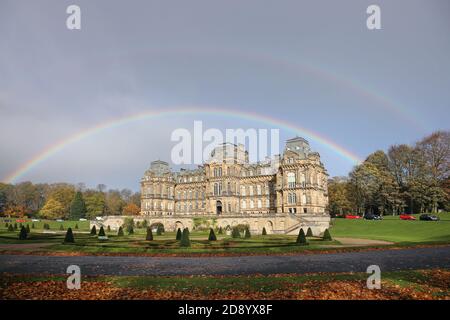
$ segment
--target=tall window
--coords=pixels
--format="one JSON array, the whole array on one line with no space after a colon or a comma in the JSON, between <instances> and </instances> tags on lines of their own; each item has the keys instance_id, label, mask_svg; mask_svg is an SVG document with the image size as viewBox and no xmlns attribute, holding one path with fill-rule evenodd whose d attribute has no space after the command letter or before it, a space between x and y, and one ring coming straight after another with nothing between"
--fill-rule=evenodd
<instances>
[{"instance_id":1,"label":"tall window","mask_svg":"<svg viewBox=\"0 0 450 320\"><path fill-rule=\"evenodd\" d=\"M290 188L294 188L296 184L296 182L295 173L291 172L289 172L287 176L288 178L288 187Z\"/></svg>"},{"instance_id":2,"label":"tall window","mask_svg":"<svg viewBox=\"0 0 450 320\"><path fill-rule=\"evenodd\" d=\"M257 185L257 195L261 195L261 185Z\"/></svg>"},{"instance_id":3,"label":"tall window","mask_svg":"<svg viewBox=\"0 0 450 320\"><path fill-rule=\"evenodd\" d=\"M249 186L249 195L252 196L253 196L253 186L251 186L253 185Z\"/></svg>"},{"instance_id":4,"label":"tall window","mask_svg":"<svg viewBox=\"0 0 450 320\"><path fill-rule=\"evenodd\" d=\"M259 199L258 198L257 204L258 208L262 208L262 201Z\"/></svg>"},{"instance_id":5,"label":"tall window","mask_svg":"<svg viewBox=\"0 0 450 320\"><path fill-rule=\"evenodd\" d=\"M296 194L294 193L289 193L288 196L288 203L291 204L295 204L296 202Z\"/></svg>"},{"instance_id":6,"label":"tall window","mask_svg":"<svg viewBox=\"0 0 450 320\"><path fill-rule=\"evenodd\" d=\"M242 202L242 209L246 209L246 202L244 199Z\"/></svg>"},{"instance_id":7,"label":"tall window","mask_svg":"<svg viewBox=\"0 0 450 320\"><path fill-rule=\"evenodd\" d=\"M250 200L250 208L253 209L254 207L254 201L252 200Z\"/></svg>"},{"instance_id":8,"label":"tall window","mask_svg":"<svg viewBox=\"0 0 450 320\"><path fill-rule=\"evenodd\" d=\"M245 186L241 186L241 194L242 196L246 196L246 187Z\"/></svg>"}]
</instances>

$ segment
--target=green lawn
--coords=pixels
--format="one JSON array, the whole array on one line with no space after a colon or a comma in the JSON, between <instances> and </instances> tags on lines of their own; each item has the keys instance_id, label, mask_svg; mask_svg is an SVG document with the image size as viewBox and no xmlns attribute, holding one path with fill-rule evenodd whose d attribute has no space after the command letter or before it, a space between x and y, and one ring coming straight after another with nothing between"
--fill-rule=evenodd
<instances>
[{"instance_id":1,"label":"green lawn","mask_svg":"<svg viewBox=\"0 0 450 320\"><path fill-rule=\"evenodd\" d=\"M331 234L335 237L349 237L371 239L391 241L400 244L450 242L450 213L442 213L437 215L442 219L439 221L419 221L419 215L413 215L418 219L414 221L402 220L397 216L385 216L383 220L379 221L374 220L352 219L348 219L338 218L334 219Z\"/></svg>"}]
</instances>

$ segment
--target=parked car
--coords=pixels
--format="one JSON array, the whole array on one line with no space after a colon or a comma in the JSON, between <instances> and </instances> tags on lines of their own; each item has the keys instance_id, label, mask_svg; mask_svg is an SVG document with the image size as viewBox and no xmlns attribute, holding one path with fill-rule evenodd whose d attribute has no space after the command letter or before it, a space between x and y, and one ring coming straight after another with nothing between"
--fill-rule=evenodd
<instances>
[{"instance_id":1,"label":"parked car","mask_svg":"<svg viewBox=\"0 0 450 320\"><path fill-rule=\"evenodd\" d=\"M32 222L39 222L41 220L37 219L32 219Z\"/></svg>"},{"instance_id":2,"label":"parked car","mask_svg":"<svg viewBox=\"0 0 450 320\"><path fill-rule=\"evenodd\" d=\"M57 219L56 222L63 222L65 220L61 219Z\"/></svg>"},{"instance_id":3,"label":"parked car","mask_svg":"<svg viewBox=\"0 0 450 320\"><path fill-rule=\"evenodd\" d=\"M88 220L84 218L80 218L79 221L86 221Z\"/></svg>"},{"instance_id":4,"label":"parked car","mask_svg":"<svg viewBox=\"0 0 450 320\"><path fill-rule=\"evenodd\" d=\"M348 219L360 219L361 217L357 215L346 215L345 218Z\"/></svg>"},{"instance_id":5,"label":"parked car","mask_svg":"<svg viewBox=\"0 0 450 320\"><path fill-rule=\"evenodd\" d=\"M380 215L370 214L366 214L364 217L364 219L369 220L382 220L382 216Z\"/></svg>"},{"instance_id":6,"label":"parked car","mask_svg":"<svg viewBox=\"0 0 450 320\"><path fill-rule=\"evenodd\" d=\"M416 220L416 218L410 214L401 214L400 217L401 220Z\"/></svg>"},{"instance_id":7,"label":"parked car","mask_svg":"<svg viewBox=\"0 0 450 320\"><path fill-rule=\"evenodd\" d=\"M438 221L441 219L438 216L429 214L424 214L420 215L419 219L423 221Z\"/></svg>"}]
</instances>

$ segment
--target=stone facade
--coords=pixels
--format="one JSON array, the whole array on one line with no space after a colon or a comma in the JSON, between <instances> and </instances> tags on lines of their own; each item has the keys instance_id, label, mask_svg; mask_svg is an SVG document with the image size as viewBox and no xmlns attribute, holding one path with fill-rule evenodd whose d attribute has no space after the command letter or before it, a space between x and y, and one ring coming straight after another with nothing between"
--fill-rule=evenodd
<instances>
[{"instance_id":1,"label":"stone facade","mask_svg":"<svg viewBox=\"0 0 450 320\"><path fill-rule=\"evenodd\" d=\"M219 146L212 151L210 159L203 165L194 170L182 170L173 173L165 161L153 161L141 180L141 217L134 217L137 221L146 219L149 223L162 223L167 231L187 227L191 229L202 225L221 227L228 230L235 225L242 224L249 225L251 231L259 235L264 227L268 233L296 234L300 228L311 228L314 234L320 235L329 225L330 218L326 211L327 201L327 173L317 152L312 152L308 143L305 139L298 137L287 140L283 154L259 163L249 163L248 153L243 146L226 143ZM120 224L120 217L107 217L102 223L116 229Z\"/></svg>"}]
</instances>

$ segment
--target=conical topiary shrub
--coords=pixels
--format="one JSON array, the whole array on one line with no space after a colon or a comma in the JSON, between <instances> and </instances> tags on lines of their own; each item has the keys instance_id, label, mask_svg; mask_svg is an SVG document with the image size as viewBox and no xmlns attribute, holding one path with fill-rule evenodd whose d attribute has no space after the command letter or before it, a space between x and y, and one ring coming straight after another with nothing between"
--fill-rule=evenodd
<instances>
[{"instance_id":1,"label":"conical topiary shrub","mask_svg":"<svg viewBox=\"0 0 450 320\"><path fill-rule=\"evenodd\" d=\"M69 227L66 232L65 239L64 238L64 243L73 243L75 242L74 239L73 233L71 228Z\"/></svg>"},{"instance_id":2,"label":"conical topiary shrub","mask_svg":"<svg viewBox=\"0 0 450 320\"><path fill-rule=\"evenodd\" d=\"M218 234L223 234L223 230L222 227L219 227L218 232Z\"/></svg>"},{"instance_id":3,"label":"conical topiary shrub","mask_svg":"<svg viewBox=\"0 0 450 320\"><path fill-rule=\"evenodd\" d=\"M33 223L32 222L31 229L35 229L35 224Z\"/></svg>"},{"instance_id":4,"label":"conical topiary shrub","mask_svg":"<svg viewBox=\"0 0 450 320\"><path fill-rule=\"evenodd\" d=\"M90 232L90 235L96 235L97 233L96 227L97 226L93 225Z\"/></svg>"},{"instance_id":5,"label":"conical topiary shrub","mask_svg":"<svg viewBox=\"0 0 450 320\"><path fill-rule=\"evenodd\" d=\"M232 234L231 232L232 238L240 238L240 236L241 236L238 228L237 227L233 227L232 230Z\"/></svg>"},{"instance_id":6,"label":"conical topiary shrub","mask_svg":"<svg viewBox=\"0 0 450 320\"><path fill-rule=\"evenodd\" d=\"M27 235L28 234L29 234L31 230L30 231L30 227L28 223L26 226Z\"/></svg>"},{"instance_id":7,"label":"conical topiary shrub","mask_svg":"<svg viewBox=\"0 0 450 320\"><path fill-rule=\"evenodd\" d=\"M332 239L331 235L328 229L326 229L323 236L323 240L326 241L331 241Z\"/></svg>"},{"instance_id":8,"label":"conical topiary shrub","mask_svg":"<svg viewBox=\"0 0 450 320\"><path fill-rule=\"evenodd\" d=\"M9 224L8 229L9 232L13 232L14 230L14 228L12 224Z\"/></svg>"},{"instance_id":9,"label":"conical topiary shrub","mask_svg":"<svg viewBox=\"0 0 450 320\"><path fill-rule=\"evenodd\" d=\"M300 231L296 241L297 244L302 245L307 245L308 243L304 232L303 229L300 229Z\"/></svg>"},{"instance_id":10,"label":"conical topiary shrub","mask_svg":"<svg viewBox=\"0 0 450 320\"><path fill-rule=\"evenodd\" d=\"M176 240L181 240L182 238L182 232L180 228L178 228L176 235Z\"/></svg>"},{"instance_id":11,"label":"conical topiary shrub","mask_svg":"<svg viewBox=\"0 0 450 320\"><path fill-rule=\"evenodd\" d=\"M9 225L7 221L5 224L5 228L8 228Z\"/></svg>"},{"instance_id":12,"label":"conical topiary shrub","mask_svg":"<svg viewBox=\"0 0 450 320\"><path fill-rule=\"evenodd\" d=\"M103 226L101 226L98 234L99 237L104 237L106 236Z\"/></svg>"},{"instance_id":13,"label":"conical topiary shrub","mask_svg":"<svg viewBox=\"0 0 450 320\"><path fill-rule=\"evenodd\" d=\"M22 240L26 240L27 238L27 232L25 227L23 226L22 226L19 233L19 239Z\"/></svg>"},{"instance_id":14,"label":"conical topiary shrub","mask_svg":"<svg viewBox=\"0 0 450 320\"><path fill-rule=\"evenodd\" d=\"M248 225L245 229L244 238L251 238L251 234Z\"/></svg>"},{"instance_id":15,"label":"conical topiary shrub","mask_svg":"<svg viewBox=\"0 0 450 320\"><path fill-rule=\"evenodd\" d=\"M18 223L14 223L14 230L17 230L18 229L17 224Z\"/></svg>"},{"instance_id":16,"label":"conical topiary shrub","mask_svg":"<svg viewBox=\"0 0 450 320\"><path fill-rule=\"evenodd\" d=\"M267 232L264 226L262 230L262 234L263 236L267 235Z\"/></svg>"},{"instance_id":17,"label":"conical topiary shrub","mask_svg":"<svg viewBox=\"0 0 450 320\"><path fill-rule=\"evenodd\" d=\"M111 229L109 224L107 227L107 232L111 232Z\"/></svg>"},{"instance_id":18,"label":"conical topiary shrub","mask_svg":"<svg viewBox=\"0 0 450 320\"><path fill-rule=\"evenodd\" d=\"M62 230L60 231L64 230L64 228L62 224L61 224L59 228L59 230Z\"/></svg>"},{"instance_id":19,"label":"conical topiary shrub","mask_svg":"<svg viewBox=\"0 0 450 320\"><path fill-rule=\"evenodd\" d=\"M186 228L183 230L182 237L180 242L180 246L185 247L190 247L191 245L189 237L189 232L188 228Z\"/></svg>"},{"instance_id":20,"label":"conical topiary shrub","mask_svg":"<svg viewBox=\"0 0 450 320\"><path fill-rule=\"evenodd\" d=\"M163 226L162 225L158 225L157 229L157 233L158 237L160 234L161 236L164 230Z\"/></svg>"},{"instance_id":21,"label":"conical topiary shrub","mask_svg":"<svg viewBox=\"0 0 450 320\"><path fill-rule=\"evenodd\" d=\"M210 231L208 239L210 241L216 241L217 239L215 234L213 228L210 228Z\"/></svg>"},{"instance_id":22,"label":"conical topiary shrub","mask_svg":"<svg viewBox=\"0 0 450 320\"><path fill-rule=\"evenodd\" d=\"M75 228L74 226L75 229L79 229L78 224L75 224Z\"/></svg>"},{"instance_id":23,"label":"conical topiary shrub","mask_svg":"<svg viewBox=\"0 0 450 320\"><path fill-rule=\"evenodd\" d=\"M147 227L146 231L147 229L146 240L148 241L152 241L153 239L153 235L152 231L150 227Z\"/></svg>"},{"instance_id":24,"label":"conical topiary shrub","mask_svg":"<svg viewBox=\"0 0 450 320\"><path fill-rule=\"evenodd\" d=\"M128 235L130 235L134 234L134 229L132 225L128 225L127 227L127 231Z\"/></svg>"},{"instance_id":25,"label":"conical topiary shrub","mask_svg":"<svg viewBox=\"0 0 450 320\"><path fill-rule=\"evenodd\" d=\"M309 237L313 237L313 234L311 229L310 226L307 230L306 236Z\"/></svg>"},{"instance_id":26,"label":"conical topiary shrub","mask_svg":"<svg viewBox=\"0 0 450 320\"><path fill-rule=\"evenodd\" d=\"M124 236L123 228L120 226L118 230L118 234L116 235L120 236Z\"/></svg>"}]
</instances>

